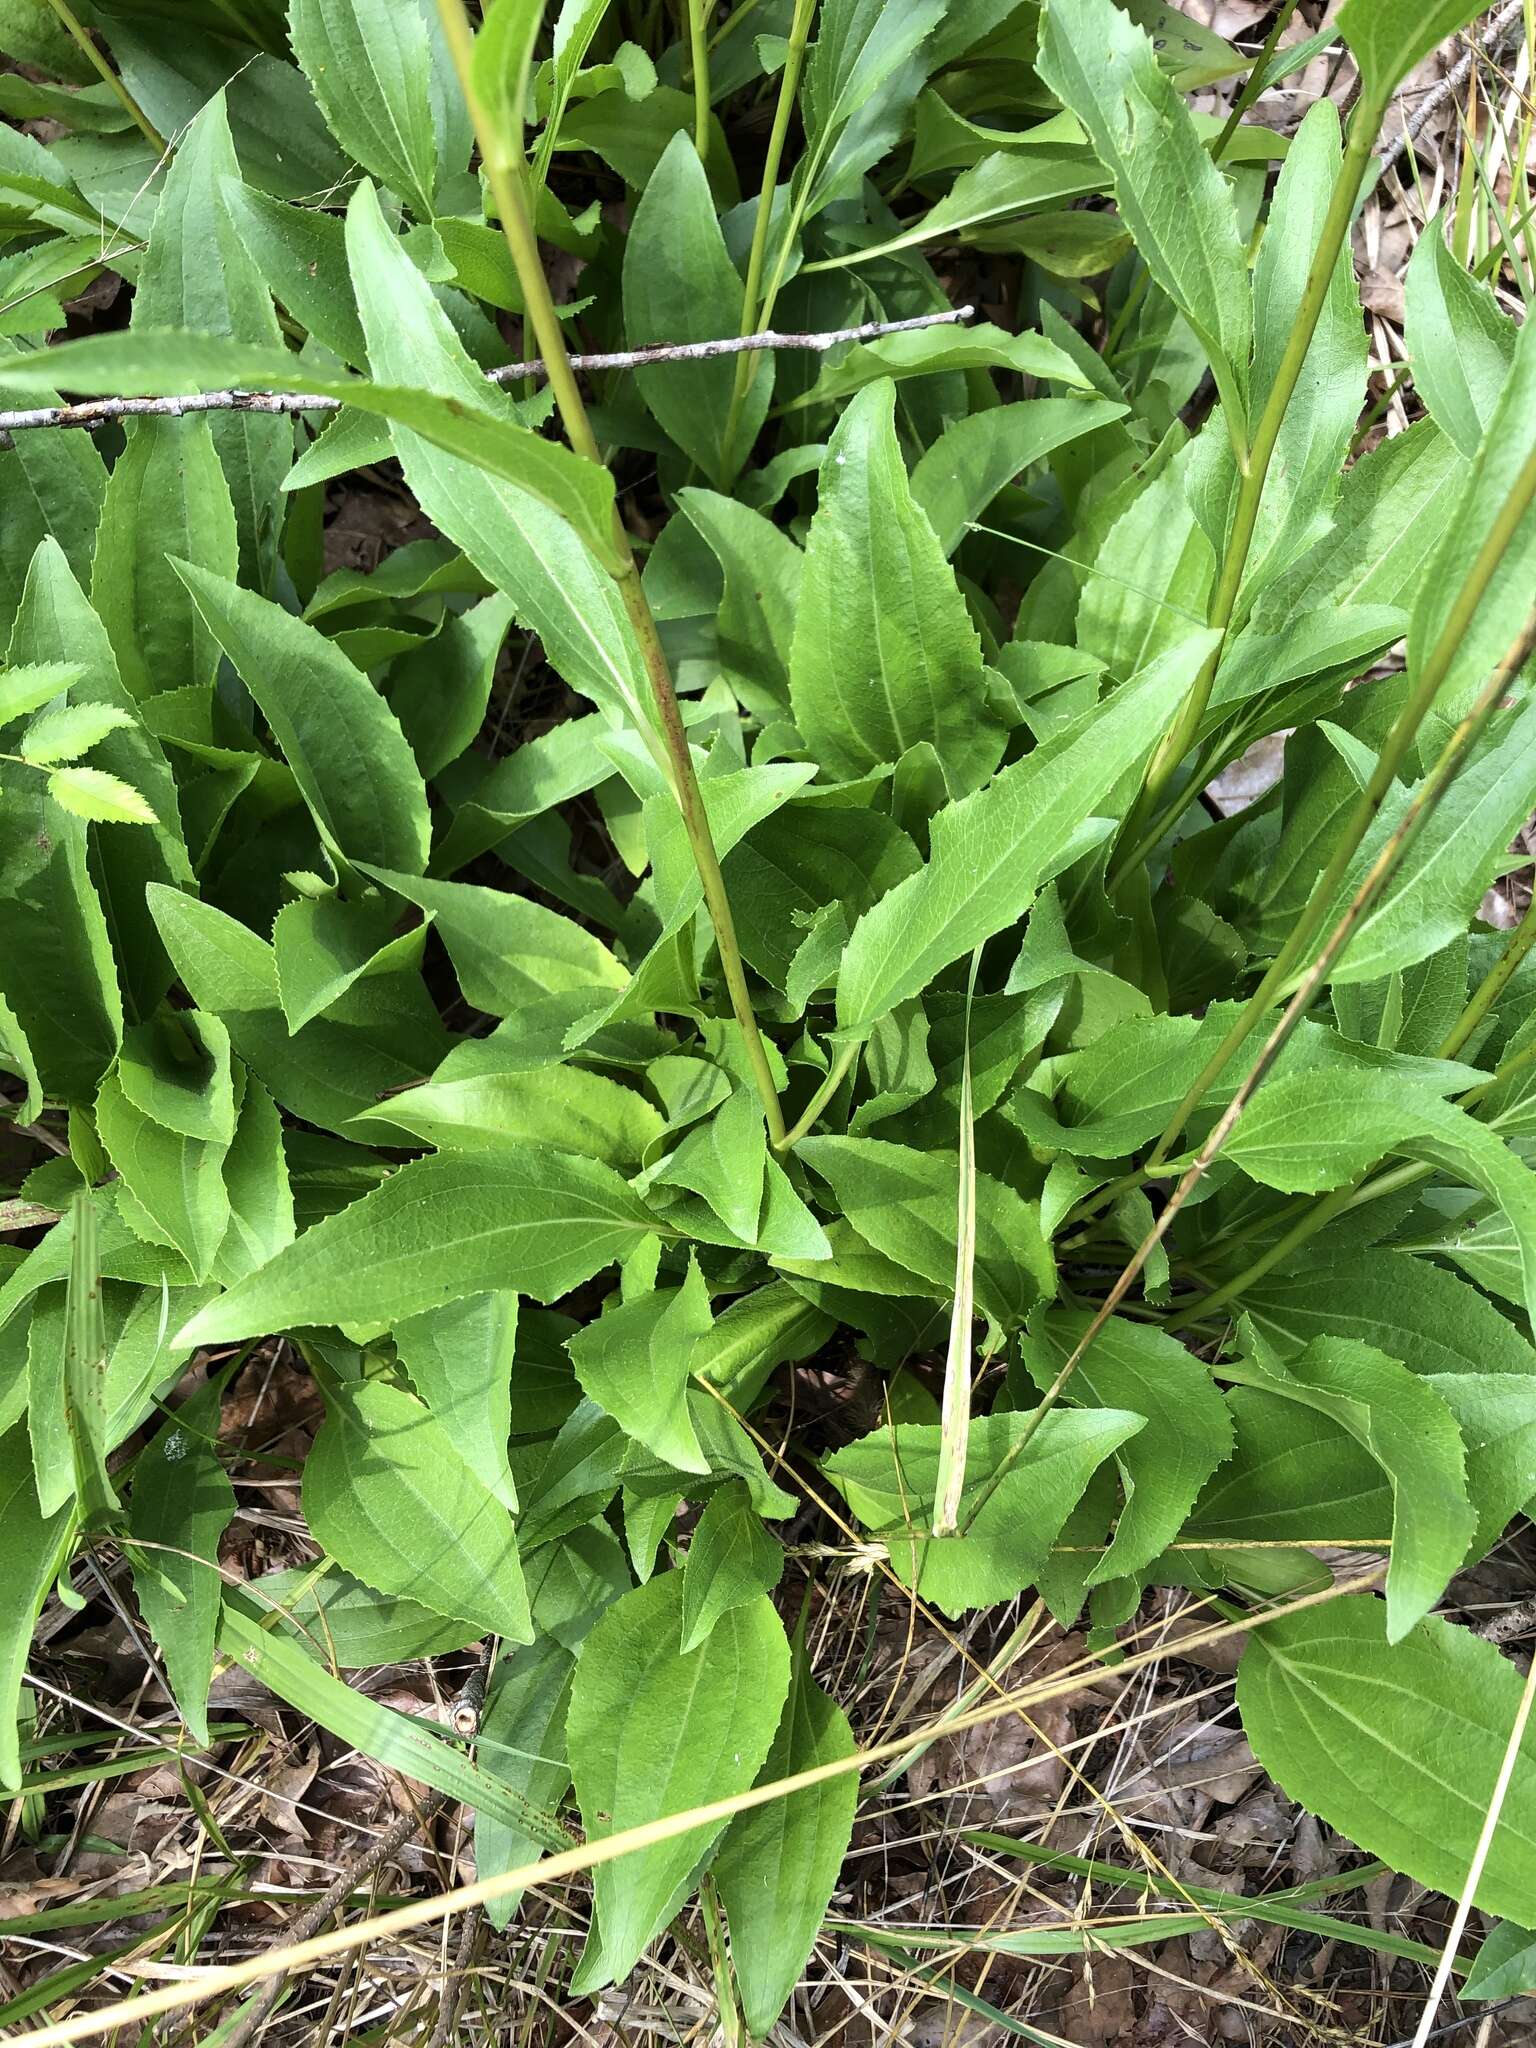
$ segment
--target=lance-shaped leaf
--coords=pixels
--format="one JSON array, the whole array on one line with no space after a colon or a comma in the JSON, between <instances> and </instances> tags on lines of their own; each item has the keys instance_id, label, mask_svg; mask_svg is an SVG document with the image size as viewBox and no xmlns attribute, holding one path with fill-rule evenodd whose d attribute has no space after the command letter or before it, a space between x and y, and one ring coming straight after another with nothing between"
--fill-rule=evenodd
<instances>
[{"instance_id":1,"label":"lance-shaped leaf","mask_svg":"<svg viewBox=\"0 0 1536 2048\"><path fill-rule=\"evenodd\" d=\"M183 1333L188 1344L203 1344L300 1324L387 1324L480 1291L508 1287L548 1302L627 1254L642 1235L660 1227L615 1171L576 1154L529 1144L501 1157L433 1157L403 1166L377 1189L319 1224L204 1310Z\"/></svg>"},{"instance_id":2,"label":"lance-shaped leaf","mask_svg":"<svg viewBox=\"0 0 1536 2048\"><path fill-rule=\"evenodd\" d=\"M425 17L413 0L292 0L290 26L294 54L307 75L331 132L362 166L411 203L420 218L430 218L437 167L436 146L428 87L430 60Z\"/></svg>"},{"instance_id":3,"label":"lance-shaped leaf","mask_svg":"<svg viewBox=\"0 0 1536 2048\"><path fill-rule=\"evenodd\" d=\"M896 1004L919 993L945 967L1021 917L1041 885L1106 835L1112 824L1097 814L1123 776L1149 754L1215 638L1203 631L1183 640L1094 709L997 776L988 786L939 812L933 823L927 866L889 892L854 927L838 982L838 1022L846 1032L864 1032Z\"/></svg>"}]
</instances>

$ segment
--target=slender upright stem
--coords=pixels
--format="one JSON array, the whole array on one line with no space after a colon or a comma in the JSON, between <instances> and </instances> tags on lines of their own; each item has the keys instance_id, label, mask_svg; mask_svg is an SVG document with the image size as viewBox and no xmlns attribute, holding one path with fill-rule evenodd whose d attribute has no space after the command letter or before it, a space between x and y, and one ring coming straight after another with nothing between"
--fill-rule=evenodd
<instances>
[{"instance_id":1,"label":"slender upright stem","mask_svg":"<svg viewBox=\"0 0 1536 2048\"><path fill-rule=\"evenodd\" d=\"M615 504L614 539L618 564L615 581L642 654L660 723L668 771L702 885L731 1004L764 1108L769 1137L776 1145L784 1138L784 1123L773 1074L752 1007L729 902L667 660L627 534ZM520 136L493 136L472 79L473 40L462 0L439 0L439 9L492 192L566 435L574 451L600 466L603 460L569 358L541 259L527 199L528 176Z\"/></svg>"},{"instance_id":2,"label":"slender upright stem","mask_svg":"<svg viewBox=\"0 0 1536 2048\"><path fill-rule=\"evenodd\" d=\"M1523 465L1447 615L1446 621L1381 749L1377 763L1293 929L1255 991L1186 1094L1146 1163L1151 1172L1169 1156L1188 1118L1273 1001L1284 990L1297 963L1334 899L1350 864L1392 786L1399 767L1446 678L1458 648L1518 528L1536 500L1536 455L1534 451Z\"/></svg>"},{"instance_id":3,"label":"slender upright stem","mask_svg":"<svg viewBox=\"0 0 1536 2048\"><path fill-rule=\"evenodd\" d=\"M149 120L120 77L113 69L78 18L68 0L47 0L54 14L156 152L162 156L168 153L170 145Z\"/></svg>"},{"instance_id":4,"label":"slender upright stem","mask_svg":"<svg viewBox=\"0 0 1536 2048\"><path fill-rule=\"evenodd\" d=\"M1361 100L1353 114L1341 165L1287 342L1255 428L1242 472L1230 531L1208 610L1208 623L1223 635L1201 666L1175 722L1153 757L1140 797L1124 827L1121 838L1134 850L1110 878L1113 887L1141 850L1141 834L1151 810L1196 737L1205 713L1236 607L1255 532L1267 476L1288 407L1300 377L1349 229L1358 195L1370 165L1371 148L1384 110L1378 102Z\"/></svg>"},{"instance_id":5,"label":"slender upright stem","mask_svg":"<svg viewBox=\"0 0 1536 2048\"><path fill-rule=\"evenodd\" d=\"M689 36L694 108L694 136L696 153L702 163L707 157L709 145L710 98L709 47L707 32L706 0L685 0Z\"/></svg>"},{"instance_id":6,"label":"slender upright stem","mask_svg":"<svg viewBox=\"0 0 1536 2048\"><path fill-rule=\"evenodd\" d=\"M1211 150L1213 161L1220 163L1244 115L1259 95L1281 36L1294 14L1298 0L1286 0L1279 9L1268 36L1233 103L1226 122Z\"/></svg>"},{"instance_id":7,"label":"slender upright stem","mask_svg":"<svg viewBox=\"0 0 1536 2048\"><path fill-rule=\"evenodd\" d=\"M767 148L744 287L740 334L750 335L759 319L759 302L775 194L817 0L796 0L774 119ZM749 356L738 363L728 418L725 446L728 459L733 454L736 429L755 373ZM762 327L771 319L772 299L762 310Z\"/></svg>"},{"instance_id":8,"label":"slender upright stem","mask_svg":"<svg viewBox=\"0 0 1536 2048\"><path fill-rule=\"evenodd\" d=\"M1534 894L1520 923L1512 932L1502 952L1466 1005L1456 1023L1437 1049L1436 1058L1453 1059L1468 1041L1503 992L1536 941L1536 894Z\"/></svg>"}]
</instances>

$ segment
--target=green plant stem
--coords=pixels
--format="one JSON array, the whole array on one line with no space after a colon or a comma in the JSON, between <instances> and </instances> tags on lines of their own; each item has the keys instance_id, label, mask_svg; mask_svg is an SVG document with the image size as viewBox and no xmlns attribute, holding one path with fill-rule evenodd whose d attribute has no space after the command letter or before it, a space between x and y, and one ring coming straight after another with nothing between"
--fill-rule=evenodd
<instances>
[{"instance_id":1,"label":"green plant stem","mask_svg":"<svg viewBox=\"0 0 1536 2048\"><path fill-rule=\"evenodd\" d=\"M768 142L745 279L739 333L745 337L766 326L773 310L771 296L759 322L761 285L779 175L817 0L796 0L774 118ZM750 352L738 359L724 439L727 460L731 458L741 414L755 374L755 356Z\"/></svg>"},{"instance_id":2,"label":"green plant stem","mask_svg":"<svg viewBox=\"0 0 1536 2048\"><path fill-rule=\"evenodd\" d=\"M1536 894L1534 894L1521 921L1511 934L1502 953L1469 1000L1456 1023L1437 1049L1436 1058L1453 1059L1470 1038L1509 983L1536 940Z\"/></svg>"},{"instance_id":3,"label":"green plant stem","mask_svg":"<svg viewBox=\"0 0 1536 2048\"><path fill-rule=\"evenodd\" d=\"M856 1040L846 1044L840 1049L830 1069L793 1126L772 1140L776 1150L788 1151L808 1133L850 1070L862 1047L863 1040Z\"/></svg>"},{"instance_id":4,"label":"green plant stem","mask_svg":"<svg viewBox=\"0 0 1536 2048\"><path fill-rule=\"evenodd\" d=\"M689 38L694 108L694 138L696 151L701 163L706 159L709 147L710 97L709 43L707 33L706 0L685 0Z\"/></svg>"},{"instance_id":5,"label":"green plant stem","mask_svg":"<svg viewBox=\"0 0 1536 2048\"><path fill-rule=\"evenodd\" d=\"M614 505L615 582L640 647L662 731L667 768L700 879L731 1004L764 1109L770 1139L777 1145L784 1140L784 1121L771 1068L754 1013L728 897L684 727L671 673L628 534ZM573 449L601 467L603 459L573 371L539 251L528 202L528 174L520 137L494 137L472 82L473 40L462 0L439 0L439 9L492 192L564 429Z\"/></svg>"},{"instance_id":6,"label":"green plant stem","mask_svg":"<svg viewBox=\"0 0 1536 2048\"><path fill-rule=\"evenodd\" d=\"M1299 0L1285 0L1285 4L1280 7L1265 43L1247 76L1224 125L1211 151L1213 161L1220 163L1244 115L1259 95L1280 38L1295 12Z\"/></svg>"},{"instance_id":7,"label":"green plant stem","mask_svg":"<svg viewBox=\"0 0 1536 2048\"><path fill-rule=\"evenodd\" d=\"M1341 165L1288 339L1241 470L1232 524L1208 610L1208 624L1222 636L1203 662L1175 722L1153 756L1141 793L1122 833L1134 850L1110 875L1112 892L1143 851L1145 822L1195 738L1206 711L1247 566L1267 476L1288 407L1300 377L1350 227L1358 195L1370 165L1371 149L1385 108L1377 101L1360 101L1353 114Z\"/></svg>"},{"instance_id":8,"label":"green plant stem","mask_svg":"<svg viewBox=\"0 0 1536 2048\"><path fill-rule=\"evenodd\" d=\"M170 145L149 120L118 74L113 69L79 20L68 0L47 0L54 14L156 152L162 156L168 154Z\"/></svg>"},{"instance_id":9,"label":"green plant stem","mask_svg":"<svg viewBox=\"0 0 1536 2048\"><path fill-rule=\"evenodd\" d=\"M1398 768L1446 678L1458 648L1522 520L1536 501L1536 454L1526 460L1448 614L1444 628L1424 662L1419 677L1386 738L1367 786L1361 793L1328 862L1290 934L1252 996L1185 1095L1145 1165L1151 1173L1168 1158L1188 1118L1273 1001L1284 990L1297 963L1333 901L1350 864L1394 782Z\"/></svg>"}]
</instances>

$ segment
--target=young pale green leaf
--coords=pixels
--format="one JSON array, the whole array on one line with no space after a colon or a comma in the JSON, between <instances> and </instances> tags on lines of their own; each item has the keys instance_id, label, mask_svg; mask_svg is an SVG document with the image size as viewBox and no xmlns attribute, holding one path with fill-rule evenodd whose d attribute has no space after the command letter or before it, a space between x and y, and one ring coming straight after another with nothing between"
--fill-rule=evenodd
<instances>
[{"instance_id":1,"label":"young pale green leaf","mask_svg":"<svg viewBox=\"0 0 1536 2048\"><path fill-rule=\"evenodd\" d=\"M420 219L431 218L437 170L437 152L428 87L430 64L426 22L414 0L291 0L290 31L294 54L307 76L330 129L345 150L376 177L410 203Z\"/></svg>"},{"instance_id":2,"label":"young pale green leaf","mask_svg":"<svg viewBox=\"0 0 1536 2048\"><path fill-rule=\"evenodd\" d=\"M701 1473L711 1470L691 1420L687 1398L692 1354L711 1323L708 1292L692 1258L682 1287L659 1289L613 1305L569 1340L567 1348L583 1391L621 1425L625 1432L679 1471Z\"/></svg>"},{"instance_id":3,"label":"young pale green leaf","mask_svg":"<svg viewBox=\"0 0 1536 2048\"><path fill-rule=\"evenodd\" d=\"M1399 1644L1387 1641L1385 1603L1361 1593L1266 1623L1252 1633L1239 1668L1237 1698L1243 1726L1258 1759L1285 1792L1365 1850L1435 1890L1462 1893L1520 1703L1521 1681L1513 1665L1471 1631L1430 1616ZM1487 1912L1527 1916L1536 1873L1536 1769L1536 1734L1527 1731L1477 1889L1475 1902Z\"/></svg>"},{"instance_id":4,"label":"young pale green leaf","mask_svg":"<svg viewBox=\"0 0 1536 2048\"><path fill-rule=\"evenodd\" d=\"M202 617L262 709L327 842L348 860L421 870L430 844L426 797L419 770L395 718L367 678L322 634L273 604L189 563L175 564Z\"/></svg>"},{"instance_id":5,"label":"young pale green leaf","mask_svg":"<svg viewBox=\"0 0 1536 2048\"><path fill-rule=\"evenodd\" d=\"M960 1164L954 1152L932 1153L874 1138L814 1137L802 1141L797 1154L833 1187L839 1210L858 1234L914 1278L912 1292L951 1294L954 1286ZM980 1172L976 1177L975 1299L979 1309L1003 1328L1017 1326L1037 1303L1055 1292L1055 1273L1050 1251L1041 1234L1037 1214L1007 1183Z\"/></svg>"},{"instance_id":6,"label":"young pale green leaf","mask_svg":"<svg viewBox=\"0 0 1536 2048\"><path fill-rule=\"evenodd\" d=\"M1164 1330L1113 1316L1085 1352L1068 1384L1068 1398L1081 1404L1139 1412L1146 1425L1116 1452L1125 1490L1125 1500L1111 1545L1086 1578L1089 1587L1143 1569L1175 1539L1206 1482L1232 1450L1232 1421L1207 1369ZM1021 1356L1036 1387L1045 1392L1085 1334L1092 1317L1086 1312L1054 1310L1032 1318Z\"/></svg>"},{"instance_id":7,"label":"young pale green leaf","mask_svg":"<svg viewBox=\"0 0 1536 2048\"><path fill-rule=\"evenodd\" d=\"M1468 1496L1465 1444L1454 1414L1431 1382L1357 1339L1317 1338L1279 1371L1249 1360L1223 1369L1227 1376L1319 1410L1348 1430L1385 1471L1393 1487L1392 1549L1386 1592L1388 1640L1399 1642L1433 1606L1466 1556L1477 1521Z\"/></svg>"},{"instance_id":8,"label":"young pale green leaf","mask_svg":"<svg viewBox=\"0 0 1536 2048\"><path fill-rule=\"evenodd\" d=\"M1184 315L1208 353L1224 403L1241 420L1253 326L1245 249L1230 188L1210 159L1178 90L1160 66L1149 36L1109 0L1051 0L1043 21L1038 66L1040 75L1082 124L1099 158L1113 178L1119 209L1152 276Z\"/></svg>"},{"instance_id":9,"label":"young pale green leaf","mask_svg":"<svg viewBox=\"0 0 1536 2048\"><path fill-rule=\"evenodd\" d=\"M1366 101L1379 115L1396 85L1429 53L1467 24L1479 11L1476 0L1345 0L1334 22L1335 32L1343 37L1359 64Z\"/></svg>"},{"instance_id":10,"label":"young pale green leaf","mask_svg":"<svg viewBox=\"0 0 1536 2048\"><path fill-rule=\"evenodd\" d=\"M1440 216L1427 223L1415 247L1406 275L1407 338L1413 365L1414 387L1431 416L1467 460L1475 458L1508 376L1519 331L1500 307L1488 286L1474 279L1450 251Z\"/></svg>"},{"instance_id":11,"label":"young pale green leaf","mask_svg":"<svg viewBox=\"0 0 1536 2048\"><path fill-rule=\"evenodd\" d=\"M858 1797L857 1774L849 1772L734 1817L715 1857L714 1876L726 1911L731 1941L731 1963L748 2028L755 2039L768 2036L800 1977L816 1941L849 1844ZM852 1756L856 1744L845 1714L813 1678L801 1639L792 1648L790 1691L759 1782L770 1782Z\"/></svg>"},{"instance_id":12,"label":"young pale green leaf","mask_svg":"<svg viewBox=\"0 0 1536 2048\"><path fill-rule=\"evenodd\" d=\"M134 1465L129 1531L137 1547L129 1551L139 1607L162 1653L176 1702L197 1743L209 1743L207 1703L221 1606L221 1581L218 1566L218 1544L236 1509L236 1495L214 1448L219 1418L219 1385L209 1380L161 1427Z\"/></svg>"},{"instance_id":13,"label":"young pale green leaf","mask_svg":"<svg viewBox=\"0 0 1536 2048\"><path fill-rule=\"evenodd\" d=\"M781 1624L766 1597L727 1611L699 1647L686 1655L679 1651L684 1574L664 1572L611 1606L586 1640L573 1685L567 1730L570 1763L587 1836L593 1839L744 1790L753 1782L771 1744L788 1690L790 1657ZM576 1979L584 1993L624 1977L680 1902L680 1893L725 1826L717 1821L634 1853L593 1872L598 1924Z\"/></svg>"},{"instance_id":14,"label":"young pale green leaf","mask_svg":"<svg viewBox=\"0 0 1536 2048\"><path fill-rule=\"evenodd\" d=\"M4 1623L0 1627L0 1785L13 1792L22 1782L18 1729L18 1704L36 1618L63 1562L73 1534L74 1516L66 1506L46 1518L38 1509L26 1423L19 1420L0 1439L0 1563L4 1567L7 1592Z\"/></svg>"},{"instance_id":15,"label":"young pale green leaf","mask_svg":"<svg viewBox=\"0 0 1536 2048\"><path fill-rule=\"evenodd\" d=\"M1022 916L1039 888L1111 829L1094 811L1110 798L1121 778L1149 754L1215 639L1204 632L1191 635L1097 707L997 776L990 785L940 812L933 822L930 858L923 869L893 889L856 923L838 978L838 1023L848 1033L865 1032L896 1004L919 993L943 968Z\"/></svg>"},{"instance_id":16,"label":"young pale green leaf","mask_svg":"<svg viewBox=\"0 0 1536 2048\"><path fill-rule=\"evenodd\" d=\"M392 1323L470 1294L507 1287L548 1302L627 1254L641 1235L660 1227L612 1169L568 1152L530 1144L498 1157L433 1157L405 1165L371 1193L316 1225L269 1263L206 1308L183 1335L190 1344L202 1344L302 1323Z\"/></svg>"},{"instance_id":17,"label":"young pale green leaf","mask_svg":"<svg viewBox=\"0 0 1536 2048\"><path fill-rule=\"evenodd\" d=\"M82 663L44 661L13 666L0 672L0 727L38 709L69 690L85 673Z\"/></svg>"},{"instance_id":18,"label":"young pale green leaf","mask_svg":"<svg viewBox=\"0 0 1536 2048\"><path fill-rule=\"evenodd\" d=\"M505 1506L475 1477L442 1425L418 1401L379 1380L337 1383L327 1388L327 1417L303 1466L303 1499L306 1518L317 1540L352 1574L386 1594L401 1594L445 1616L460 1617L519 1643L533 1638L515 1532Z\"/></svg>"},{"instance_id":19,"label":"young pale green leaf","mask_svg":"<svg viewBox=\"0 0 1536 2048\"><path fill-rule=\"evenodd\" d=\"M952 790L961 795L985 779L1000 758L1003 733L983 709L981 644L929 519L914 502L894 427L895 385L883 381L861 391L841 416L821 468L819 505L808 536L789 677L791 707L802 737L830 773L850 778L897 760L913 745L926 740L936 747Z\"/></svg>"},{"instance_id":20,"label":"young pale green leaf","mask_svg":"<svg viewBox=\"0 0 1536 2048\"><path fill-rule=\"evenodd\" d=\"M1014 1596L1035 1581L1063 1527L1100 1465L1143 1426L1143 1417L1125 1410L1055 1410L1046 1415L1027 1445L999 1479L998 1472L1029 1419L1013 1412L973 1418L957 1536L936 1539L927 1534L932 1524L941 1439L939 1425L900 1423L877 1431L835 1452L824 1466L864 1525L883 1534L896 1575L950 1616Z\"/></svg>"},{"instance_id":21,"label":"young pale green leaf","mask_svg":"<svg viewBox=\"0 0 1536 2048\"><path fill-rule=\"evenodd\" d=\"M503 1290L472 1295L395 1323L396 1348L416 1390L441 1430L482 1485L515 1515L519 1503L506 1452L514 1421L511 1391L518 1320L518 1296Z\"/></svg>"},{"instance_id":22,"label":"young pale green leaf","mask_svg":"<svg viewBox=\"0 0 1536 2048\"><path fill-rule=\"evenodd\" d=\"M784 1551L763 1526L744 1481L733 1480L712 1495L693 1533L683 1569L682 1634L681 1648L684 1656L699 1646L708 1636L723 1614L773 1590L783 1573Z\"/></svg>"},{"instance_id":23,"label":"young pale green leaf","mask_svg":"<svg viewBox=\"0 0 1536 2048\"><path fill-rule=\"evenodd\" d=\"M106 824L157 824L157 814L140 792L119 778L102 770L88 767L65 767L50 773L47 783L48 796L63 809L90 822Z\"/></svg>"},{"instance_id":24,"label":"young pale green leaf","mask_svg":"<svg viewBox=\"0 0 1536 2048\"><path fill-rule=\"evenodd\" d=\"M675 134L641 196L626 242L623 267L623 309L628 346L707 340L738 331L742 317L742 280L726 249L707 175L688 134ZM731 420L737 361L726 355L714 360L642 368L635 373L639 391L657 422L705 474L725 485L756 438L767 412L773 385L773 357L759 364L734 427Z\"/></svg>"},{"instance_id":25,"label":"young pale green leaf","mask_svg":"<svg viewBox=\"0 0 1536 2048\"><path fill-rule=\"evenodd\" d=\"M113 731L130 727L135 723L130 713L120 708L102 704L81 704L58 707L45 713L28 727L19 744L22 758L36 765L52 765L76 760Z\"/></svg>"}]
</instances>

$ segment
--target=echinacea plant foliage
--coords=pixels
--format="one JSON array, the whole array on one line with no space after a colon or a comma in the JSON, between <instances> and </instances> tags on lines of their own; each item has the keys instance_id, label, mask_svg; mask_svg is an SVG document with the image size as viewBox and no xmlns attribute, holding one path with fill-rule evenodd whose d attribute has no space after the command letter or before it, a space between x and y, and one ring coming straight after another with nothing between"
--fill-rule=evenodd
<instances>
[{"instance_id":1,"label":"echinacea plant foliage","mask_svg":"<svg viewBox=\"0 0 1536 2048\"><path fill-rule=\"evenodd\" d=\"M100 0L89 9L0 0L0 405L259 391L275 401L135 410L99 429L17 424L0 467L0 1057L13 1136L0 1281L0 1782L18 1785L17 1708L35 1617L89 1549L122 1556L192 1741L207 1741L210 1674L230 1659L346 1737L354 1667L499 1643L473 1758L445 1730L370 1710L403 1769L474 1806L482 1875L854 1755L848 1719L810 1673L804 1626L843 1550L949 1619L1033 1591L1107 1659L1150 1588L1179 1586L1248 1630L1237 1700L1252 1748L1281 1787L1367 1853L1454 1897L1465 1887L1523 1694L1514 1664L1432 1610L1536 1493L1536 919L1494 930L1479 911L1536 799L1536 715L1526 671L1536 579L1536 346L1432 223L1406 286L1412 424L1380 438L1349 233L1403 75L1472 15L1466 0L1345 0L1332 31L1359 74L1347 120L1321 99L1290 137L1189 106L1246 60L1154 0L748 0L742 5L432 0ZM772 2026L819 1931L857 1813L852 1769L597 1867L593 1932L565 1996L615 1983L705 1881L748 2029ZM222 1388L274 1339L291 1346L325 1401L301 1481L312 1562L241 1586L215 1567L236 1502L217 1432ZM1504 1926L1483 1978L1516 1989L1536 1885L1536 1752L1511 1775L1474 1895ZM327 488L392 461L423 523L371 573L323 569ZM568 353L917 320L976 296L997 313L848 344L573 370ZM861 1429L753 1422L805 1362L876 1381ZM1286 734L1278 780L1230 816L1202 792L1260 740ZM63 309L106 270L132 288L73 339ZM494 382L518 335L546 373Z\"/></svg>"}]
</instances>

